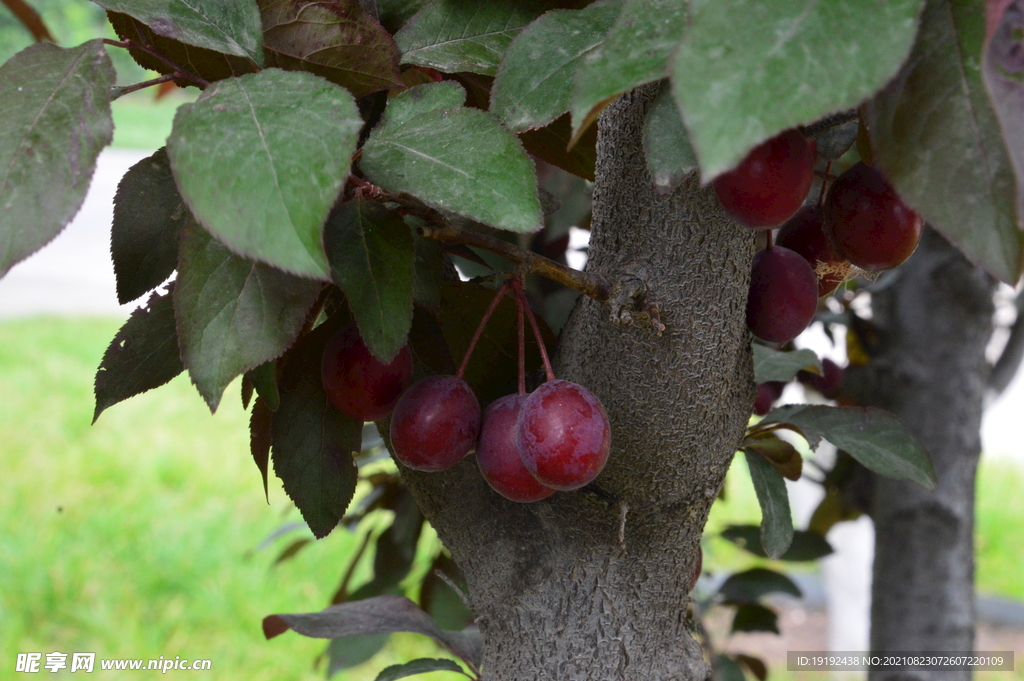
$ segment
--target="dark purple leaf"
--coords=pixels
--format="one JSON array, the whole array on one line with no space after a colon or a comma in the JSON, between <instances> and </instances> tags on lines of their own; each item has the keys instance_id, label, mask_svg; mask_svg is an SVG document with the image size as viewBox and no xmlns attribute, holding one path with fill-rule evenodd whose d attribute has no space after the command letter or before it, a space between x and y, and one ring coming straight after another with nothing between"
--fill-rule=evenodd
<instances>
[{"instance_id":1,"label":"dark purple leaf","mask_svg":"<svg viewBox=\"0 0 1024 681\"><path fill-rule=\"evenodd\" d=\"M298 3L291 0L259 0L264 29L264 46L268 66L312 72L349 89L356 98L381 90L404 87L398 67L399 51L391 35L372 17L364 11L357 0L336 0L332 2L315 2Z\"/></svg>"},{"instance_id":2,"label":"dark purple leaf","mask_svg":"<svg viewBox=\"0 0 1024 681\"><path fill-rule=\"evenodd\" d=\"M732 632L763 632L780 633L778 627L778 616L774 611L762 605L756 604L746 604L738 607L734 617L731 629Z\"/></svg>"},{"instance_id":3,"label":"dark purple leaf","mask_svg":"<svg viewBox=\"0 0 1024 681\"><path fill-rule=\"evenodd\" d=\"M272 442L272 419L273 413L260 396L254 403L250 421L250 447L252 456L261 474L266 497L269 504L268 477L268 469L270 450Z\"/></svg>"},{"instance_id":4,"label":"dark purple leaf","mask_svg":"<svg viewBox=\"0 0 1024 681\"><path fill-rule=\"evenodd\" d=\"M398 632L408 632L426 635L452 650L459 657L474 664L479 662L479 649L475 639L479 636L473 631L453 632L440 629L429 616L407 597L391 595L382 595L376 597L335 605L316 613L270 615L263 620L264 635L269 639L291 629L302 635L315 638L335 638L358 635L387 634Z\"/></svg>"},{"instance_id":5,"label":"dark purple leaf","mask_svg":"<svg viewBox=\"0 0 1024 681\"><path fill-rule=\"evenodd\" d=\"M111 237L111 252L116 279L119 303L126 304L158 286L170 276L176 267L181 234L188 212L176 188L165 147L133 166L120 181L114 200L114 210Z\"/></svg>"},{"instance_id":6,"label":"dark purple leaf","mask_svg":"<svg viewBox=\"0 0 1024 681\"><path fill-rule=\"evenodd\" d=\"M391 665L382 670L374 681L394 681L416 675L436 671L447 671L464 673L461 667L452 660L435 658L421 658L402 664Z\"/></svg>"},{"instance_id":7,"label":"dark purple leaf","mask_svg":"<svg viewBox=\"0 0 1024 681\"><path fill-rule=\"evenodd\" d=\"M737 604L756 603L764 596L771 593L786 593L798 598L802 596L800 589L790 578L781 573L764 568L755 568L730 575L719 589L719 593L727 602Z\"/></svg>"},{"instance_id":8,"label":"dark purple leaf","mask_svg":"<svg viewBox=\"0 0 1024 681\"><path fill-rule=\"evenodd\" d=\"M317 538L327 536L343 517L355 490L358 473L353 457L361 448L362 424L340 413L330 405L321 383L320 366L324 347L337 328L333 318L301 339L284 357L280 382L281 404L272 417L273 437L272 456L275 472L282 481L286 491Z\"/></svg>"},{"instance_id":9,"label":"dark purple leaf","mask_svg":"<svg viewBox=\"0 0 1024 681\"><path fill-rule=\"evenodd\" d=\"M175 318L171 293L162 294L154 293L146 304L136 309L115 336L105 352L95 379L96 404L93 422L110 406L138 394L163 385L183 371L175 328Z\"/></svg>"}]
</instances>

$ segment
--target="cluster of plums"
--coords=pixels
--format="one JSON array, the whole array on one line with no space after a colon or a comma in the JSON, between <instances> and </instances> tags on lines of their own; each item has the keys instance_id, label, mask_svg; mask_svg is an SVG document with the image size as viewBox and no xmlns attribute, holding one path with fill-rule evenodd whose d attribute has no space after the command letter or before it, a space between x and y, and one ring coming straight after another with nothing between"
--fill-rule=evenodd
<instances>
[{"instance_id":1,"label":"cluster of plums","mask_svg":"<svg viewBox=\"0 0 1024 681\"><path fill-rule=\"evenodd\" d=\"M773 245L770 232L767 248L755 254L746 314L748 327L757 338L774 343L788 342L801 333L813 320L819 297L831 294L843 280L850 265L869 271L889 270L905 261L914 252L921 237L922 219L902 202L892 187L877 170L860 161L840 175L830 187L822 207L804 204L814 179L815 145L796 130L789 130L757 146L736 168L712 181L722 206L734 219L754 229L770 230L782 224Z\"/></svg>"},{"instance_id":2,"label":"cluster of plums","mask_svg":"<svg viewBox=\"0 0 1024 681\"><path fill-rule=\"evenodd\" d=\"M549 380L531 393L507 395L493 402L482 414L477 397L462 378L449 375L431 376L410 386L413 370L411 353L406 346L386 365L370 354L354 324L338 331L326 345L321 367L322 384L330 403L339 411L359 421L376 421L391 414L390 436L393 453L404 466L421 471L442 471L452 466L475 449L480 471L491 487L510 500L521 502L540 501L557 491L575 490L591 482L604 468L610 449L610 425L600 400L582 386L563 380Z\"/></svg>"}]
</instances>

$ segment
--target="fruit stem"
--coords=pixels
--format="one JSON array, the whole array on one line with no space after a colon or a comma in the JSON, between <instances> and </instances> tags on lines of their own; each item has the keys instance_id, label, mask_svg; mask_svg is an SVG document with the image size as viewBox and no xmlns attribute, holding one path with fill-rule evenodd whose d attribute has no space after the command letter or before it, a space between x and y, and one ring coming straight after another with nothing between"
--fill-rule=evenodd
<instances>
[{"instance_id":1,"label":"fruit stem","mask_svg":"<svg viewBox=\"0 0 1024 681\"><path fill-rule=\"evenodd\" d=\"M826 163L825 174L827 176L822 178L822 184L817 206L820 208L824 206L827 190L832 180L830 178L835 177L831 175L833 163L831 160Z\"/></svg>"},{"instance_id":2,"label":"fruit stem","mask_svg":"<svg viewBox=\"0 0 1024 681\"><path fill-rule=\"evenodd\" d=\"M770 230L766 230L766 250L772 249L774 245L773 240L773 231L769 229Z\"/></svg>"},{"instance_id":3,"label":"fruit stem","mask_svg":"<svg viewBox=\"0 0 1024 681\"><path fill-rule=\"evenodd\" d=\"M524 306L522 301L517 294L516 298L517 308L518 360L518 395L526 395L525 366L525 335Z\"/></svg>"},{"instance_id":4,"label":"fruit stem","mask_svg":"<svg viewBox=\"0 0 1024 681\"><path fill-rule=\"evenodd\" d=\"M547 381L552 381L556 380L544 342L538 325L532 310L529 305L521 284L517 280L511 279L511 285L527 315L541 355L546 373Z\"/></svg>"},{"instance_id":5,"label":"fruit stem","mask_svg":"<svg viewBox=\"0 0 1024 681\"><path fill-rule=\"evenodd\" d=\"M168 74L149 80L126 86L115 86L111 89L112 93L111 98L112 101L125 95L151 86L161 84L173 80L178 77L176 74Z\"/></svg>"},{"instance_id":6,"label":"fruit stem","mask_svg":"<svg viewBox=\"0 0 1024 681\"><path fill-rule=\"evenodd\" d=\"M487 323L509 287L509 282L506 280L498 290L488 309L483 316L468 346L460 366L456 374L456 378L462 379L470 358L481 335Z\"/></svg>"}]
</instances>

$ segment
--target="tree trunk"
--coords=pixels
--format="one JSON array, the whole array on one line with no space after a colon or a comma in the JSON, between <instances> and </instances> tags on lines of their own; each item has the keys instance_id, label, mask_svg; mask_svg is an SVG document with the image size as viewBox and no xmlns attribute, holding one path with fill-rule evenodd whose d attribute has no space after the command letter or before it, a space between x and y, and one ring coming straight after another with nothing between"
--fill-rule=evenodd
<instances>
[{"instance_id":1,"label":"tree trunk","mask_svg":"<svg viewBox=\"0 0 1024 681\"><path fill-rule=\"evenodd\" d=\"M687 628L688 587L696 563L703 525L744 431L754 395L749 337L743 318L755 237L726 217L713 194L693 176L670 197L657 194L646 171L641 144L643 119L657 89L645 86L613 103L601 117L589 269L607 277L617 291L633 292L640 283L659 306L666 329L660 338L638 312L632 326L613 324L608 307L583 298L563 331L556 369L558 376L585 385L604 402L612 427L612 453L604 473L589 487L532 504L515 504L490 491L470 458L442 475L402 471L425 514L466 575L472 607L485 638L484 678L490 681L534 680L587 681L705 679L710 672Z\"/></svg>"},{"instance_id":2,"label":"tree trunk","mask_svg":"<svg viewBox=\"0 0 1024 681\"><path fill-rule=\"evenodd\" d=\"M984 352L992 330L994 281L929 228L915 254L901 269L897 282L872 297L873 321L881 330L882 340L859 378L863 381L862 403L880 406L895 413L929 451L937 473L939 489L934 494L912 483L875 476L872 514L876 529L871 638L872 651L972 651L975 622L973 533L975 476L979 458L982 405L988 370ZM871 672L870 681L889 679L970 679L969 671L897 673L890 671Z\"/></svg>"}]
</instances>

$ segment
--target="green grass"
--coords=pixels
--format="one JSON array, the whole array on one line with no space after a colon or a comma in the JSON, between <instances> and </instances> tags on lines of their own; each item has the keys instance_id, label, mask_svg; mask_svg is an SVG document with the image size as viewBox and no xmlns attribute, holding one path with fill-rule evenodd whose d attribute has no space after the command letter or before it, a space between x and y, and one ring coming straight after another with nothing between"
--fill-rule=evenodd
<instances>
[{"instance_id":1,"label":"green grass","mask_svg":"<svg viewBox=\"0 0 1024 681\"><path fill-rule=\"evenodd\" d=\"M318 679L312 662L325 643L289 633L267 643L259 626L267 613L320 610L327 603L355 540L343 531L308 547L292 560L273 568L273 558L288 540L251 556L249 551L284 521L297 515L273 477L268 507L257 471L248 454L246 416L239 403L237 385L230 387L216 416L211 416L184 375L163 388L112 407L92 426L92 376L105 347L120 323L108 320L34 319L0 323L0 463L5 487L0 499L0 669L8 669L18 652L96 652L100 658L206 657L213 661L212 679ZM1014 538L1024 535L1024 471L1002 462L985 462L980 471L978 501L978 581L981 592L1024 599L1019 573L1024 551ZM714 535L729 523L759 522L759 513L744 463L737 461L728 477L726 501L715 504L705 541L705 566L712 570L737 571L761 562ZM349 681L370 680L385 665L437 652L431 643L413 635L398 635L389 647L363 666L335 677ZM103 678L120 678L114 671Z\"/></svg>"},{"instance_id":2,"label":"green grass","mask_svg":"<svg viewBox=\"0 0 1024 681\"><path fill-rule=\"evenodd\" d=\"M193 87L185 90L180 90L159 100L154 97L155 89L146 89L123 96L112 103L112 110L115 128L113 146L122 148L149 149L156 149L164 145L171 130L174 116L177 109L181 104L194 101L199 93Z\"/></svg>"},{"instance_id":3,"label":"green grass","mask_svg":"<svg viewBox=\"0 0 1024 681\"><path fill-rule=\"evenodd\" d=\"M1020 494L1024 486L1024 470L1005 460L983 459L979 471L976 504L976 581L978 592L1010 598L1024 600L1024 580L1020 579L1024 561L1024 545L1020 542L1024 534L1024 497Z\"/></svg>"},{"instance_id":4,"label":"green grass","mask_svg":"<svg viewBox=\"0 0 1024 681\"><path fill-rule=\"evenodd\" d=\"M237 384L230 388L216 416L211 416L184 375L162 388L111 408L91 427L92 376L105 347L120 323L109 321L40 319L0 323L0 465L5 489L0 498L0 669L11 669L17 652L95 652L99 658L211 658L214 679L317 679L311 663L326 643L289 633L267 643L259 625L267 613L321 610L329 600L355 539L342 530L310 546L292 560L272 568L273 558L284 544L247 558L248 552L287 518L298 519L278 485L272 484L268 507L258 472L248 454L246 418L239 401ZM414 635L399 635L391 647L357 670L334 677L349 680L371 679L384 665L436 652L432 644Z\"/></svg>"}]
</instances>

